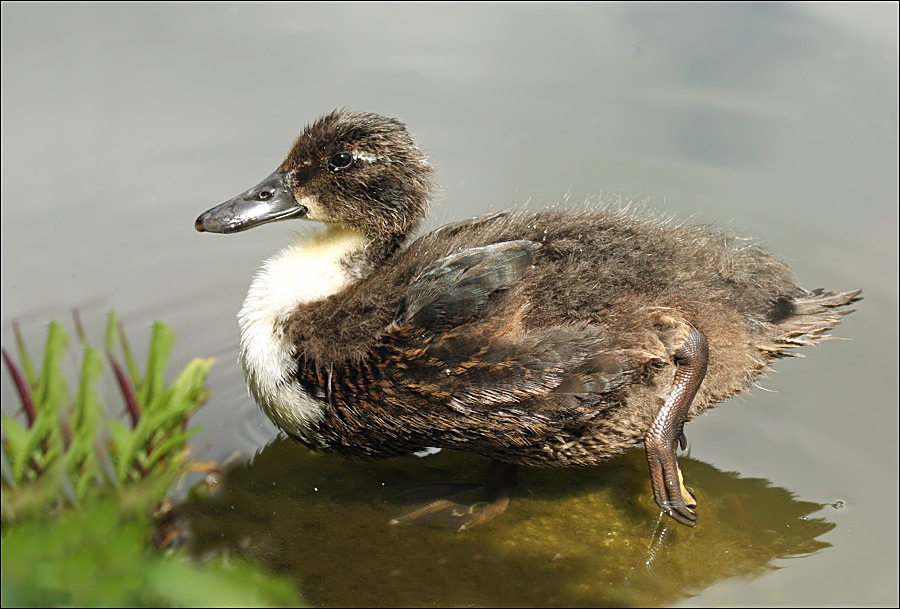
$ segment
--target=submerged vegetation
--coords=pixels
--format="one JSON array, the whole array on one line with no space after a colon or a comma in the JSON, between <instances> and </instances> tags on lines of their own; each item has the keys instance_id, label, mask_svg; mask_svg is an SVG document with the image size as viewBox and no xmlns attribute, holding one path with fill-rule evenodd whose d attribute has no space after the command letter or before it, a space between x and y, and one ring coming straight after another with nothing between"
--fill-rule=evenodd
<instances>
[{"instance_id":1,"label":"submerged vegetation","mask_svg":"<svg viewBox=\"0 0 900 609\"><path fill-rule=\"evenodd\" d=\"M298 602L292 583L266 575L263 570L248 563L195 564L174 548L162 553L151 541L178 542L178 531L160 534L159 520L172 527L172 508L164 498L172 484L190 469L209 472L215 465L191 461L188 439L200 429L189 425L189 418L209 396L204 381L214 360L196 357L168 384L164 377L176 335L160 321L154 325L145 366L141 372L116 315L109 314L103 351L89 345L77 314L74 323L82 352L73 397L63 364L69 349L69 336L60 322L50 322L40 368L35 365L18 328L14 327L19 365L4 348L1 354L19 399L24 423L4 413L2 417L4 467L2 473L2 605L119 605L146 606L227 604L232 605L292 605ZM126 421L110 414L98 386L107 369L115 380L123 402Z\"/></svg>"}]
</instances>

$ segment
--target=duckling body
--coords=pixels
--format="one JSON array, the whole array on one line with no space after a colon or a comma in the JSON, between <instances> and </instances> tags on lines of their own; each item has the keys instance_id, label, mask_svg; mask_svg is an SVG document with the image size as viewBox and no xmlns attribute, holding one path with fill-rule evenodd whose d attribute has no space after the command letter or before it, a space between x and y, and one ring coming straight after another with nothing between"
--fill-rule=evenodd
<instances>
[{"instance_id":1,"label":"duckling body","mask_svg":"<svg viewBox=\"0 0 900 609\"><path fill-rule=\"evenodd\" d=\"M674 456L686 421L752 385L773 359L789 354L790 349L823 339L860 292L810 292L796 285L788 268L764 250L718 229L640 219L620 210L502 212L446 226L403 245L424 216L430 191L430 166L401 123L372 114L335 112L308 126L277 171L258 186L197 218L197 230L234 232L263 222L293 217L325 221L326 229L293 245L268 261L256 276L241 313L241 359L252 395L271 419L289 435L314 448L349 457L389 457L438 446L472 452L506 463L540 466L591 465L645 441L657 503L680 522L690 525L697 519Z\"/></svg>"}]
</instances>

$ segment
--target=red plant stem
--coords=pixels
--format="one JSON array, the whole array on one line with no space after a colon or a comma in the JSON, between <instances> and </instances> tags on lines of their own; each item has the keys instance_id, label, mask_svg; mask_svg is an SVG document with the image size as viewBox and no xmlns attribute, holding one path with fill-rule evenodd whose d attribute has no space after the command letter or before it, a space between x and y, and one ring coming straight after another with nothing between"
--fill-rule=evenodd
<instances>
[{"instance_id":1,"label":"red plant stem","mask_svg":"<svg viewBox=\"0 0 900 609\"><path fill-rule=\"evenodd\" d=\"M21 373L13 362L5 349L2 349L2 356L12 377L21 401L26 417L28 428L31 428L36 418L36 411L33 399L28 384Z\"/></svg>"},{"instance_id":2,"label":"red plant stem","mask_svg":"<svg viewBox=\"0 0 900 609\"><path fill-rule=\"evenodd\" d=\"M72 313L77 335L82 343L86 343L86 335L78 309L73 309Z\"/></svg>"},{"instance_id":3,"label":"red plant stem","mask_svg":"<svg viewBox=\"0 0 900 609\"><path fill-rule=\"evenodd\" d=\"M107 354L113 369L122 394L126 402L132 426L132 429L136 427L140 419L140 408L137 402L134 390L125 372L112 356L112 354Z\"/></svg>"}]
</instances>

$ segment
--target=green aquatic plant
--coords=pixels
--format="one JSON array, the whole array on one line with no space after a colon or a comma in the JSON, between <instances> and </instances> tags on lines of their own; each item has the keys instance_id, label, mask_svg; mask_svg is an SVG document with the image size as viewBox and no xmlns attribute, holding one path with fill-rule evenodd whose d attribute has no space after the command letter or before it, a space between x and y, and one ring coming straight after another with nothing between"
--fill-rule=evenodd
<instances>
[{"instance_id":1,"label":"green aquatic plant","mask_svg":"<svg viewBox=\"0 0 900 609\"><path fill-rule=\"evenodd\" d=\"M15 384L26 420L25 427L6 414L2 414L3 447L10 466L9 482L15 485L51 478L47 472L56 472L63 452L63 439L61 418L67 391L60 363L66 347L67 338L62 326L56 322L52 322L49 328L41 373L37 375L17 327L16 332L17 344L24 374L14 365L6 350L2 349L2 355ZM4 478L4 491L8 487Z\"/></svg>"},{"instance_id":2,"label":"green aquatic plant","mask_svg":"<svg viewBox=\"0 0 900 609\"><path fill-rule=\"evenodd\" d=\"M187 457L187 441L199 428L187 429L187 421L196 409L206 401L209 394L203 384L213 359L196 358L187 365L170 386L166 386L164 379L165 368L175 340L175 334L164 324L157 322L154 327L144 376L140 374L121 327L118 333L127 366L127 372L110 355L110 359L119 387L127 405L131 426L115 419L109 421L110 453L115 469L116 478L119 484L141 481L153 472L166 471L181 472ZM113 342L114 334L111 323L107 333L107 345Z\"/></svg>"},{"instance_id":3,"label":"green aquatic plant","mask_svg":"<svg viewBox=\"0 0 900 609\"><path fill-rule=\"evenodd\" d=\"M164 553L158 548L184 536L178 512L165 498L170 486L189 469L209 470L209 465L191 461L188 440L200 428L188 426L190 416L208 399L205 378L214 360L196 357L168 384L165 374L176 336L163 322L154 324L144 370L140 369L116 314L109 314L103 352L89 344L77 313L74 326L82 349L73 396L64 371L70 338L60 322L50 322L40 367L36 367L18 327L14 325L18 365L4 348L1 354L19 399L23 421L2 414L3 452L7 463L2 480L2 606L212 606L296 606L299 598L292 583L244 560L193 562L183 552L169 549ZM127 414L124 421L111 415L99 387L106 371L114 378Z\"/></svg>"},{"instance_id":4,"label":"green aquatic plant","mask_svg":"<svg viewBox=\"0 0 900 609\"><path fill-rule=\"evenodd\" d=\"M49 326L41 367L38 372L16 326L15 331L20 368L4 349L3 358L20 399L25 425L6 414L2 415L3 450L11 468L3 480L3 521L16 520L23 510L36 512L65 505L77 505L89 496L116 490L133 498L145 493L132 491L150 486L146 495L156 500L188 466L188 438L200 429L188 427L188 419L209 397L203 381L214 360L200 357L190 362L170 385L165 382L165 372L176 335L162 322L154 324L145 370L141 374L118 317L111 312L107 325L105 350L128 413L128 423L109 416L96 388L104 372L102 353L88 343L77 314L75 323L82 349L81 365L74 399L70 393L62 366L69 339L63 325L53 320ZM118 347L126 364L121 365L114 355Z\"/></svg>"}]
</instances>

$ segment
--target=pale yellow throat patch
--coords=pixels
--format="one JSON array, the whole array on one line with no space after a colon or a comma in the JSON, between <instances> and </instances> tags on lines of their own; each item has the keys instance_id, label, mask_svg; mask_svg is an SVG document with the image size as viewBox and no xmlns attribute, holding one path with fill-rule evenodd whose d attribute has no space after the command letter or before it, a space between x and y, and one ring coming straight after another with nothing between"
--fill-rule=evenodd
<instances>
[{"instance_id":1,"label":"pale yellow throat patch","mask_svg":"<svg viewBox=\"0 0 900 609\"><path fill-rule=\"evenodd\" d=\"M310 396L296 383L290 381L296 366L293 347L284 338L284 325L290 315L299 305L324 299L340 291L357 278L345 262L349 256L365 248L367 240L361 232L327 225L325 229L302 235L291 245L266 261L256 273L238 317L241 331L241 347L240 358L251 394L260 406L277 425L289 433L309 438L309 426L321 420L323 413L319 396Z\"/></svg>"}]
</instances>

